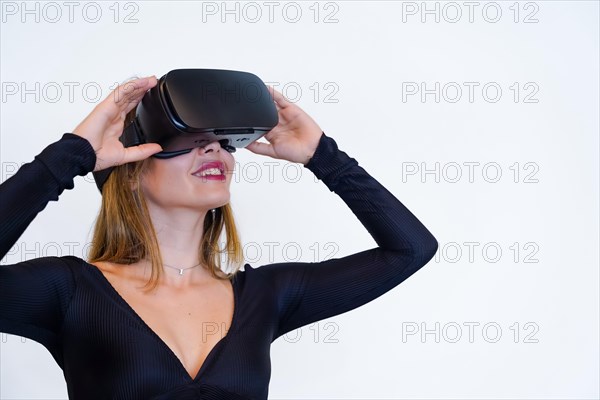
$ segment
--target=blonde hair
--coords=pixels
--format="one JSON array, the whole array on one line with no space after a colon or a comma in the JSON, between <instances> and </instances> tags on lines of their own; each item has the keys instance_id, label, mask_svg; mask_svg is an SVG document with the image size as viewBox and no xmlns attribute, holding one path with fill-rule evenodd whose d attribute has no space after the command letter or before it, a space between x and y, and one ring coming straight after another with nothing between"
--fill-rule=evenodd
<instances>
[{"instance_id":1,"label":"blonde hair","mask_svg":"<svg viewBox=\"0 0 600 400\"><path fill-rule=\"evenodd\" d=\"M104 261L122 264L132 264L144 259L150 259L152 267L151 277L144 287L150 286L149 290L155 289L162 274L162 259L155 230L151 220L146 201L140 184L141 178L146 172L151 161L150 157L140 161L132 162L115 167L102 187L102 203L95 222L91 247L88 257L89 263ZM215 209L213 221L213 213L207 212L203 225L204 231L198 250L198 260L216 279L232 279L240 269L243 261L242 249L235 223L232 209L229 203ZM234 265L232 273L226 273L222 270L220 256L227 252L227 264ZM224 227L226 231L226 240L224 249L219 248L218 241ZM128 125L135 117L136 107L127 114L124 127ZM134 182L134 190L130 187Z\"/></svg>"}]
</instances>

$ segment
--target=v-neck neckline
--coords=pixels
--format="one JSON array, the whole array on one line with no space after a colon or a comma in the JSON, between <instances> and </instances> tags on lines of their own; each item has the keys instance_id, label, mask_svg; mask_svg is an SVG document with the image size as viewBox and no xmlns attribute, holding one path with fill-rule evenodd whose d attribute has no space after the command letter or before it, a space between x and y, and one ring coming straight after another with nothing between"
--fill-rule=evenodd
<instances>
[{"instance_id":1,"label":"v-neck neckline","mask_svg":"<svg viewBox=\"0 0 600 400\"><path fill-rule=\"evenodd\" d=\"M230 281L232 286L234 301L234 308L231 322L226 334L212 347L199 369L195 377L192 377L186 369L182 362L171 348L167 344L141 317L125 299L120 294L110 282L98 267L84 260L84 263L96 271L117 299L120 302L125 306L133 317L154 337L161 347L163 347L174 361L180 368L184 375L188 383L197 382L200 377L212 360L217 349L225 345L230 336L230 334L234 328L237 320L238 308L238 297L236 281L237 277L233 277Z\"/></svg>"}]
</instances>

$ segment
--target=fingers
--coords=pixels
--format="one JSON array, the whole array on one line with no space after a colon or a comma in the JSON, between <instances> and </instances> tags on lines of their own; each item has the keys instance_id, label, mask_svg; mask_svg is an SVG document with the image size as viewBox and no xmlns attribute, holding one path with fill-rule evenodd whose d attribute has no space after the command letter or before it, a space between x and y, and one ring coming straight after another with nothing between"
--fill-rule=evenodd
<instances>
[{"instance_id":1,"label":"fingers","mask_svg":"<svg viewBox=\"0 0 600 400\"><path fill-rule=\"evenodd\" d=\"M102 102L101 107L104 108L106 113L108 113L109 118L113 118L121 114L125 114L133 109L143 97L147 91L149 89L156 85L157 81L156 76L152 76L148 77L140 78L123 83L113 90L109 96Z\"/></svg>"},{"instance_id":2,"label":"fingers","mask_svg":"<svg viewBox=\"0 0 600 400\"><path fill-rule=\"evenodd\" d=\"M125 148L125 155L122 164L142 160L147 158L154 154L159 152L163 150L161 146L157 143L147 143L139 145Z\"/></svg>"},{"instance_id":3,"label":"fingers","mask_svg":"<svg viewBox=\"0 0 600 400\"><path fill-rule=\"evenodd\" d=\"M283 95L272 87L268 85L266 85L271 95L279 108L284 108L290 105L291 103L287 101Z\"/></svg>"},{"instance_id":4,"label":"fingers","mask_svg":"<svg viewBox=\"0 0 600 400\"><path fill-rule=\"evenodd\" d=\"M120 111L128 112L136 106L148 90L156 85L157 81L156 76L151 76L133 80L125 83L116 88L113 93L114 97L114 101L119 107Z\"/></svg>"},{"instance_id":5,"label":"fingers","mask_svg":"<svg viewBox=\"0 0 600 400\"><path fill-rule=\"evenodd\" d=\"M273 150L272 144L257 142L259 141L255 141L244 147L247 149L252 152L256 154L262 155L269 156L274 158L275 154Z\"/></svg>"}]
</instances>

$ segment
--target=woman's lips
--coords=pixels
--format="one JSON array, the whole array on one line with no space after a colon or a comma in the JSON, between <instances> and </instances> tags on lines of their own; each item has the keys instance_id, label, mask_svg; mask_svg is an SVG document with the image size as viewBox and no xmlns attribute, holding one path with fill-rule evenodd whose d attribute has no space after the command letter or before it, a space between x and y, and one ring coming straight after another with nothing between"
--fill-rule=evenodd
<instances>
[{"instance_id":1,"label":"woman's lips","mask_svg":"<svg viewBox=\"0 0 600 400\"><path fill-rule=\"evenodd\" d=\"M226 181L224 162L223 164L221 161L207 161L203 162L202 166L195 172L192 175L203 179L210 180ZM210 173L202 175L202 172L206 171L211 169ZM214 174L219 170L220 174Z\"/></svg>"},{"instance_id":2,"label":"woman's lips","mask_svg":"<svg viewBox=\"0 0 600 400\"><path fill-rule=\"evenodd\" d=\"M206 176L193 175L196 177L205 180L213 180L224 181L226 180L226 176L224 175L204 175Z\"/></svg>"},{"instance_id":3,"label":"woman's lips","mask_svg":"<svg viewBox=\"0 0 600 400\"><path fill-rule=\"evenodd\" d=\"M223 172L225 171L225 167L223 163L220 161L207 161L203 162L200 168L193 173L193 174L197 174L207 169L214 168L216 168Z\"/></svg>"}]
</instances>

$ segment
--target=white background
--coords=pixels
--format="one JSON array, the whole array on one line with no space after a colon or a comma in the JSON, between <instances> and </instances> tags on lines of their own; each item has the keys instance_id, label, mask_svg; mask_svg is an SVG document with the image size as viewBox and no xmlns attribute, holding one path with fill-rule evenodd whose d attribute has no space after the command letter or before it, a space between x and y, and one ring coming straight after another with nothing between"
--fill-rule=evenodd
<instances>
[{"instance_id":1,"label":"white background","mask_svg":"<svg viewBox=\"0 0 600 400\"><path fill-rule=\"evenodd\" d=\"M355 310L302 328L299 341L280 339L273 343L270 399L475 399L591 399L599 397L599 286L598 261L599 7L596 1L477 2L470 22L466 3L428 2L356 1L277 3L270 22L267 3L175 2L96 3L102 12L97 23L94 4L77 3L70 23L66 4L26 3L32 14L24 14L22 2L2 2L1 55L2 87L0 153L3 181L14 174L14 166L29 162L48 145L73 129L114 86L132 76L161 75L176 68L215 68L249 71L271 84L306 111L337 144L403 202L439 240L439 253L422 270L383 296ZM249 246L246 261L254 266L295 259L295 252L281 253L285 244L297 244L304 262L349 255L375 246L375 242L341 199L297 165L283 174L285 162L277 162L273 179L268 178L267 158L238 149L237 168L259 164L262 177L253 183L255 169L248 169L232 187L232 203L243 242ZM75 187L43 209L1 263L10 264L40 256L73 254L82 258L101 200L91 175L75 178ZM64 377L46 349L34 341L0 333L0 399L67 399ZM434 89L438 82L440 98L407 94L407 85ZM431 333L403 336L409 324ZM329 241L340 247L332 256L325 247ZM439 11L439 23L433 14L422 14L423 7ZM265 242L278 242L272 256ZM470 102L467 81L476 85ZM456 86L462 89L462 97L454 102ZM299 21L293 23L298 7L303 12ZM418 173L402 176L413 165ZM470 341L468 323L476 324ZM440 175L422 173L437 167ZM68 82L76 86L70 99ZM223 7L239 12L223 14ZM293 183L297 170L304 175Z\"/></svg>"}]
</instances>

